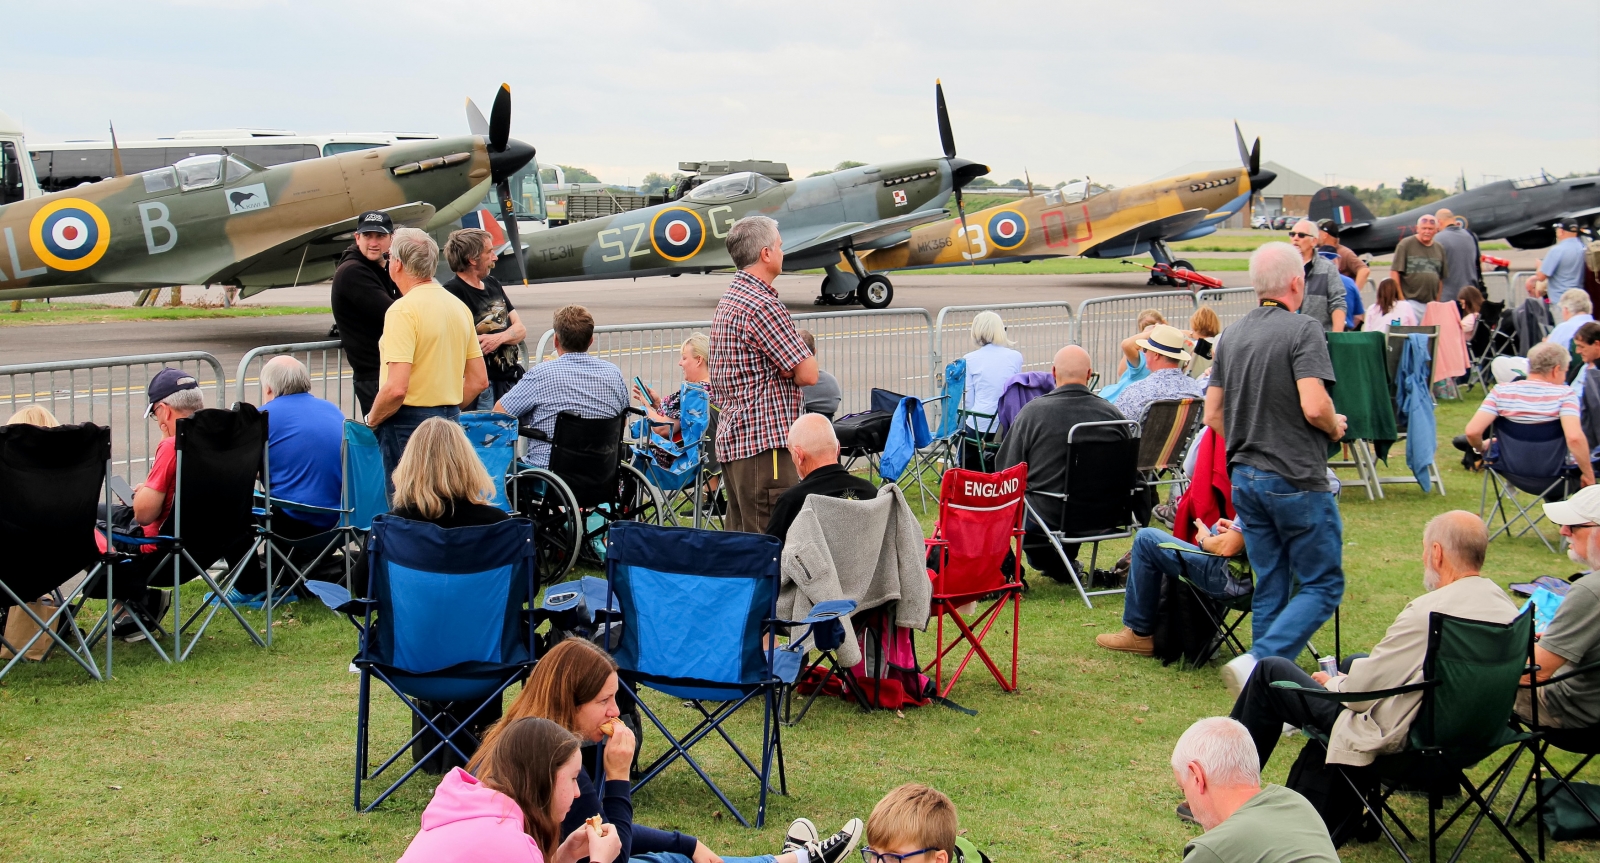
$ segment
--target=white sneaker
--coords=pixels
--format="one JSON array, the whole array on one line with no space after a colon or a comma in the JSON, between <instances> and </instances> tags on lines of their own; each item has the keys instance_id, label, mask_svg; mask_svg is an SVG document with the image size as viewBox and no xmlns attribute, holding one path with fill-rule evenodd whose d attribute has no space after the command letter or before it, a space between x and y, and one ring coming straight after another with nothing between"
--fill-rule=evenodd
<instances>
[{"instance_id":1,"label":"white sneaker","mask_svg":"<svg viewBox=\"0 0 1600 863\"><path fill-rule=\"evenodd\" d=\"M1289 723L1285 722L1282 727L1281 736L1286 739L1302 733L1300 728Z\"/></svg>"},{"instance_id":2,"label":"white sneaker","mask_svg":"<svg viewBox=\"0 0 1600 863\"><path fill-rule=\"evenodd\" d=\"M821 842L808 843L806 847L811 863L843 863L857 847L864 832L863 822L858 818L854 818L849 821L836 833Z\"/></svg>"},{"instance_id":3,"label":"white sneaker","mask_svg":"<svg viewBox=\"0 0 1600 863\"><path fill-rule=\"evenodd\" d=\"M801 816L793 821L786 832L782 853L790 852L796 848L820 841L820 836L813 822Z\"/></svg>"},{"instance_id":4,"label":"white sneaker","mask_svg":"<svg viewBox=\"0 0 1600 863\"><path fill-rule=\"evenodd\" d=\"M1236 701L1257 665L1257 660L1252 654L1244 653L1226 663L1221 670L1221 675L1225 686L1231 698Z\"/></svg>"}]
</instances>

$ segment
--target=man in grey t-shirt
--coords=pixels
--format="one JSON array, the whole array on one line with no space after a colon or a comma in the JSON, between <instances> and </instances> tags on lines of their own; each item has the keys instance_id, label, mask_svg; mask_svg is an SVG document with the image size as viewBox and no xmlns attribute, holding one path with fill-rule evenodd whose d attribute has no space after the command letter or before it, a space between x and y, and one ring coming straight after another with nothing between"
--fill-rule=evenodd
<instances>
[{"instance_id":1,"label":"man in grey t-shirt","mask_svg":"<svg viewBox=\"0 0 1600 863\"><path fill-rule=\"evenodd\" d=\"M1548 627L1541 634L1535 648L1538 680L1546 680L1560 673L1600 661L1600 576L1591 571L1600 568L1600 485L1584 488L1567 501L1543 504L1546 517L1562 527L1561 534L1569 539L1569 557L1592 572L1573 583ZM1542 725L1563 728L1600 727L1600 668L1540 688L1538 721ZM1533 718L1527 689L1518 693L1517 713L1527 721Z\"/></svg>"},{"instance_id":2,"label":"man in grey t-shirt","mask_svg":"<svg viewBox=\"0 0 1600 863\"><path fill-rule=\"evenodd\" d=\"M838 380L830 373L818 367L818 381L810 386L802 387L803 412L821 414L832 420L842 400L842 391ZM805 345L816 355L815 340L814 335L804 328L797 331Z\"/></svg>"},{"instance_id":3,"label":"man in grey t-shirt","mask_svg":"<svg viewBox=\"0 0 1600 863\"><path fill-rule=\"evenodd\" d=\"M1441 282L1439 301L1444 302L1454 302L1463 287L1480 283L1480 253L1478 238L1460 223L1460 219L1449 208L1442 208L1436 214L1440 230L1435 237L1435 243L1444 250L1448 274Z\"/></svg>"},{"instance_id":4,"label":"man in grey t-shirt","mask_svg":"<svg viewBox=\"0 0 1600 863\"><path fill-rule=\"evenodd\" d=\"M1246 551L1257 580L1252 606L1253 646L1223 668L1223 677L1231 695L1236 697L1260 658L1274 655L1293 659L1331 615L1343 597L1342 522L1327 477L1327 446L1343 437L1346 418L1336 413L1326 388L1335 378L1321 324L1296 312L1304 297L1305 276L1300 253L1285 243L1267 243L1251 255L1250 272L1260 306L1228 328L1228 338L1218 344L1206 399L1205 422L1226 444L1234 507L1243 520Z\"/></svg>"}]
</instances>

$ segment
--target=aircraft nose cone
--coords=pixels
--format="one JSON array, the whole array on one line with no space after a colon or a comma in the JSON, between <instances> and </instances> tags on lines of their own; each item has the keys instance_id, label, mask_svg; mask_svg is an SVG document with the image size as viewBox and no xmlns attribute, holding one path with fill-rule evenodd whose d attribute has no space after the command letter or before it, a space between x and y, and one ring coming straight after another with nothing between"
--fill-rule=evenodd
<instances>
[{"instance_id":1,"label":"aircraft nose cone","mask_svg":"<svg viewBox=\"0 0 1600 863\"><path fill-rule=\"evenodd\" d=\"M973 179L988 174L990 170L988 166L958 157L948 159L954 184L959 187L963 187Z\"/></svg>"},{"instance_id":2,"label":"aircraft nose cone","mask_svg":"<svg viewBox=\"0 0 1600 863\"><path fill-rule=\"evenodd\" d=\"M1263 169L1250 176L1251 185L1253 190L1260 190L1264 188L1274 181L1277 175L1272 171Z\"/></svg>"},{"instance_id":3,"label":"aircraft nose cone","mask_svg":"<svg viewBox=\"0 0 1600 863\"><path fill-rule=\"evenodd\" d=\"M529 163L534 157L536 152L533 146L516 139L508 139L505 149L499 152L491 151L489 155L493 179L497 182L506 179Z\"/></svg>"}]
</instances>

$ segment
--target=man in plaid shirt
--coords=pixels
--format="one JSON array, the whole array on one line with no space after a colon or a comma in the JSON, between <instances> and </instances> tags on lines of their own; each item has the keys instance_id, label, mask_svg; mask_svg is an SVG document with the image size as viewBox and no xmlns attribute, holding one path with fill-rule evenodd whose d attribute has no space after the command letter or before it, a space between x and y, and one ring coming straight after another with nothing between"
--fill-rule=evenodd
<instances>
[{"instance_id":1,"label":"man in plaid shirt","mask_svg":"<svg viewBox=\"0 0 1600 863\"><path fill-rule=\"evenodd\" d=\"M782 244L777 224L772 218L753 214L733 224L725 244L739 271L716 307L711 338L711 387L713 400L721 411L715 447L717 457L723 466L723 481L728 500L724 529L758 533L765 531L774 503L781 493L798 482L798 473L786 446L787 431L802 411L802 387L817 383L818 365L771 284L782 271Z\"/></svg>"}]
</instances>

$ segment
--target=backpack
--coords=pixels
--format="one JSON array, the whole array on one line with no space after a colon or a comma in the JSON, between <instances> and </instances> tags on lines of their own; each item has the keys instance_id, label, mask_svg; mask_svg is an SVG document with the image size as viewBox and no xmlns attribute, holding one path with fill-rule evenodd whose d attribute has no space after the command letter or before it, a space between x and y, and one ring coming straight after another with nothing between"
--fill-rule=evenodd
<instances>
[{"instance_id":1,"label":"backpack","mask_svg":"<svg viewBox=\"0 0 1600 863\"><path fill-rule=\"evenodd\" d=\"M1215 621L1223 619L1223 612L1220 604L1185 585L1177 578L1162 578L1158 605L1157 624L1153 637L1155 656L1166 666L1180 659L1192 664L1208 653L1221 630Z\"/></svg>"},{"instance_id":2,"label":"backpack","mask_svg":"<svg viewBox=\"0 0 1600 863\"><path fill-rule=\"evenodd\" d=\"M954 863L991 863L990 859L968 839L963 836L957 836L955 846Z\"/></svg>"}]
</instances>

